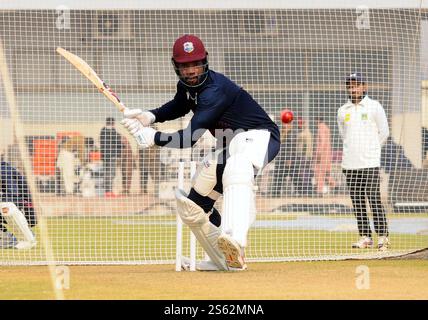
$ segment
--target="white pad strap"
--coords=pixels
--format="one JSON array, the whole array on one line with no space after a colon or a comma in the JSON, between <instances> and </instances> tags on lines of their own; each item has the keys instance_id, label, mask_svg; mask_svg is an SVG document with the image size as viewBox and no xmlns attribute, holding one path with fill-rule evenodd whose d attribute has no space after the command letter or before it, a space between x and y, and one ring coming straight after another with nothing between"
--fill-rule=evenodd
<instances>
[{"instance_id":1,"label":"white pad strap","mask_svg":"<svg viewBox=\"0 0 428 320\"><path fill-rule=\"evenodd\" d=\"M182 190L176 189L175 195L177 200L177 210L182 220L191 230L207 254L220 270L228 270L223 254L218 247L217 240L220 234L220 229L215 226L210 222L207 214L197 204L190 200Z\"/></svg>"},{"instance_id":2,"label":"white pad strap","mask_svg":"<svg viewBox=\"0 0 428 320\"><path fill-rule=\"evenodd\" d=\"M218 155L223 151L221 150L214 152L210 152L203 160L197 172L193 179L193 187L196 192L203 196L207 196L216 201L219 198L220 194L213 189L217 183L216 170L217 172Z\"/></svg>"},{"instance_id":3,"label":"white pad strap","mask_svg":"<svg viewBox=\"0 0 428 320\"><path fill-rule=\"evenodd\" d=\"M3 217L7 223L7 229L20 241L24 241L32 244L36 242L34 234L33 234L23 213L17 208L15 204L10 202L0 203L0 210Z\"/></svg>"},{"instance_id":4,"label":"white pad strap","mask_svg":"<svg viewBox=\"0 0 428 320\"><path fill-rule=\"evenodd\" d=\"M224 198L223 202L222 229L224 233L228 234L239 243L240 247L246 247L248 230L255 220L254 176L254 170L253 165L246 155L238 153L229 157L227 161L223 176Z\"/></svg>"}]
</instances>

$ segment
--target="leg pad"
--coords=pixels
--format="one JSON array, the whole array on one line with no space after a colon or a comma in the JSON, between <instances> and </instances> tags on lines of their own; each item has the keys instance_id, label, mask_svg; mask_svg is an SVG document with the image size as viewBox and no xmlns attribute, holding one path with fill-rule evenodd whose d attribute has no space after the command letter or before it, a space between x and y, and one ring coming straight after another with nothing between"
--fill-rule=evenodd
<instances>
[{"instance_id":1,"label":"leg pad","mask_svg":"<svg viewBox=\"0 0 428 320\"><path fill-rule=\"evenodd\" d=\"M200 244L211 259L220 270L228 270L224 256L218 247L217 241L220 234L220 229L212 224L209 220L208 215L204 212L202 208L188 198L184 191L177 189L175 194L177 202L177 210L182 220L191 230Z\"/></svg>"}]
</instances>

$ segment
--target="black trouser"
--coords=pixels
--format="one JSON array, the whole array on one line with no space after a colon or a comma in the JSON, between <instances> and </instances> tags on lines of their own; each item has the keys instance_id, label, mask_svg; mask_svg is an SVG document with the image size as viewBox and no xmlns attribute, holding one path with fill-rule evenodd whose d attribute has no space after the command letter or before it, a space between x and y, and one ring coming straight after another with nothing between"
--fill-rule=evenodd
<instances>
[{"instance_id":1,"label":"black trouser","mask_svg":"<svg viewBox=\"0 0 428 320\"><path fill-rule=\"evenodd\" d=\"M388 228L384 209L381 202L379 167L374 168L369 168L353 170L342 170L346 177L346 182L349 189L354 211L356 217L360 236L364 236L371 237L371 233L372 233L369 219L367 215L366 198L367 198L373 214L375 232L380 236L388 236Z\"/></svg>"},{"instance_id":2,"label":"black trouser","mask_svg":"<svg viewBox=\"0 0 428 320\"><path fill-rule=\"evenodd\" d=\"M103 160L104 172L104 184L105 192L112 192L112 188L114 177L115 179L116 169L117 159L115 158L109 158Z\"/></svg>"},{"instance_id":3,"label":"black trouser","mask_svg":"<svg viewBox=\"0 0 428 320\"><path fill-rule=\"evenodd\" d=\"M148 189L147 187L148 183L150 166L150 159L144 157L148 157L148 152L144 149L140 149L139 152L139 159L140 179L140 193L147 193Z\"/></svg>"}]
</instances>

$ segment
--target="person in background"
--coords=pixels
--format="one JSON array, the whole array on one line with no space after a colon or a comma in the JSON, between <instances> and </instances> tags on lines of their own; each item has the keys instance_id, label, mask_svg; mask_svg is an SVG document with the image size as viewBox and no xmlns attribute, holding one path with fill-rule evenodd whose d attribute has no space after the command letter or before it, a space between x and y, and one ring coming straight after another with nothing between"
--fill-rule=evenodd
<instances>
[{"instance_id":1,"label":"person in background","mask_svg":"<svg viewBox=\"0 0 428 320\"><path fill-rule=\"evenodd\" d=\"M31 229L37 224L37 220L33 204L31 193L26 179L17 169L7 162L1 160L0 165L0 249L7 249L11 248L20 249L30 249L36 245L36 237ZM11 229L9 224L14 224ZM4 216L6 212L8 215Z\"/></svg>"},{"instance_id":2,"label":"person in background","mask_svg":"<svg viewBox=\"0 0 428 320\"><path fill-rule=\"evenodd\" d=\"M317 126L317 132L313 162L314 175L317 195L322 195L327 193L331 190L335 188L336 183L331 175L332 159L331 132L329 127L321 116L319 116L315 119Z\"/></svg>"},{"instance_id":3,"label":"person in background","mask_svg":"<svg viewBox=\"0 0 428 320\"><path fill-rule=\"evenodd\" d=\"M423 163L424 167L428 167L428 130L426 127L422 127L422 147Z\"/></svg>"},{"instance_id":4,"label":"person in background","mask_svg":"<svg viewBox=\"0 0 428 320\"><path fill-rule=\"evenodd\" d=\"M384 144L383 144L381 152L381 166L386 173L392 173L397 170L408 170L414 168L413 164L410 160L405 154L403 147L395 142L391 136L389 136Z\"/></svg>"},{"instance_id":5,"label":"person in background","mask_svg":"<svg viewBox=\"0 0 428 320\"><path fill-rule=\"evenodd\" d=\"M297 130L296 151L296 161L298 168L298 177L297 179L300 186L299 191L300 195L304 196L313 195L313 187L312 183L313 173L311 163L312 163L313 149L313 138L311 130L309 128L307 121L301 117L298 117L297 121L297 125L298 131Z\"/></svg>"},{"instance_id":6,"label":"person in background","mask_svg":"<svg viewBox=\"0 0 428 320\"><path fill-rule=\"evenodd\" d=\"M388 237L388 226L384 209L381 202L380 183L381 148L389 135L388 121L384 110L381 104L367 95L368 86L362 74L358 72L346 76L346 88L349 94L349 101L339 108L337 115L337 120L340 134L343 141L343 151L342 166L352 201L354 213L356 217L360 239L352 244L352 248L371 248L373 245L372 232L366 206L366 198L368 199L373 215L374 228L378 236L378 249L382 251L387 250L390 244Z\"/></svg>"},{"instance_id":7,"label":"person in background","mask_svg":"<svg viewBox=\"0 0 428 320\"><path fill-rule=\"evenodd\" d=\"M122 136L122 141L123 149L121 155L120 164L122 176L122 194L126 195L130 195L130 190L132 179L132 174L134 167L134 157L132 149L130 144L126 137Z\"/></svg>"},{"instance_id":8,"label":"person in background","mask_svg":"<svg viewBox=\"0 0 428 320\"><path fill-rule=\"evenodd\" d=\"M288 123L283 123L281 130L281 145L280 150L277 157L275 161L274 176L274 182L272 194L275 197L280 197L284 195L284 189L286 185L287 177L291 179L294 186L294 184L298 174L294 174L295 165L296 149L297 148L296 143L297 136L296 131L294 127L294 122L290 122Z\"/></svg>"},{"instance_id":9,"label":"person in background","mask_svg":"<svg viewBox=\"0 0 428 320\"><path fill-rule=\"evenodd\" d=\"M75 184L79 182L79 178L75 171L76 167L80 162L76 156L77 152L75 152L75 149L71 149L73 144L69 144L70 138L68 137L64 137L59 145L59 150L58 155L56 160L57 182L57 195L70 195L74 194L75 190Z\"/></svg>"},{"instance_id":10,"label":"person in background","mask_svg":"<svg viewBox=\"0 0 428 320\"><path fill-rule=\"evenodd\" d=\"M297 120L298 129L297 140L297 153L298 153L303 156L308 160L312 159L313 153L313 136L311 131L306 120L300 117Z\"/></svg>"},{"instance_id":11,"label":"person in background","mask_svg":"<svg viewBox=\"0 0 428 320\"><path fill-rule=\"evenodd\" d=\"M115 119L112 117L107 117L105 125L101 130L99 137L100 145L101 157L103 164L104 182L105 198L113 198L118 196L112 192L112 188L113 184L113 180L115 176L117 163L121 156L123 148L122 139L121 135L117 131L115 127Z\"/></svg>"}]
</instances>

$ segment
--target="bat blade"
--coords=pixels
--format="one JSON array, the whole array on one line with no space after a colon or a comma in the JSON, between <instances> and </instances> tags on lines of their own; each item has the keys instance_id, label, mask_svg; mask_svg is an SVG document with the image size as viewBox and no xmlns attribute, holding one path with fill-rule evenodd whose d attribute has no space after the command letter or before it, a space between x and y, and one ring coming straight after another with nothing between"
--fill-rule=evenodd
<instances>
[{"instance_id":1,"label":"bat blade","mask_svg":"<svg viewBox=\"0 0 428 320\"><path fill-rule=\"evenodd\" d=\"M78 70L99 89L109 100L115 104L119 111L123 112L126 108L124 104L120 100L116 93L102 80L87 62L78 56L72 53L61 47L57 47L56 51L74 66Z\"/></svg>"}]
</instances>

